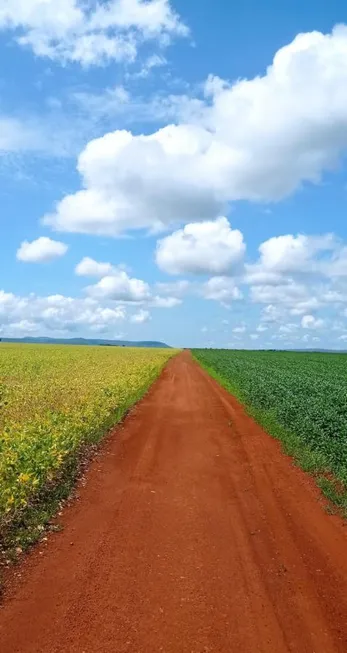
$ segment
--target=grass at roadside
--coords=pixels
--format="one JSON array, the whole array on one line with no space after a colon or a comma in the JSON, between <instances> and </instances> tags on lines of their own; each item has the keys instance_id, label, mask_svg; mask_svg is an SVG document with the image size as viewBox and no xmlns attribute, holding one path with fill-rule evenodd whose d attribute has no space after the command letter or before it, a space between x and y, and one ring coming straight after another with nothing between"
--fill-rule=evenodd
<instances>
[{"instance_id":1,"label":"grass at roadside","mask_svg":"<svg viewBox=\"0 0 347 653\"><path fill-rule=\"evenodd\" d=\"M140 399L159 374L165 364L176 351L168 349L156 349L31 345L10 345L0 344L0 551L6 559L14 549L23 549L38 537L44 523L47 523L62 499L68 497L81 461L92 450L109 428L118 422L132 405Z\"/></svg>"},{"instance_id":2,"label":"grass at roadside","mask_svg":"<svg viewBox=\"0 0 347 653\"><path fill-rule=\"evenodd\" d=\"M193 355L206 371L243 403L248 413L270 434L281 441L285 452L292 456L300 467L313 475L326 498L333 502L338 510L347 516L347 356L340 354L319 354L287 352L260 352L221 350L193 350Z\"/></svg>"}]
</instances>

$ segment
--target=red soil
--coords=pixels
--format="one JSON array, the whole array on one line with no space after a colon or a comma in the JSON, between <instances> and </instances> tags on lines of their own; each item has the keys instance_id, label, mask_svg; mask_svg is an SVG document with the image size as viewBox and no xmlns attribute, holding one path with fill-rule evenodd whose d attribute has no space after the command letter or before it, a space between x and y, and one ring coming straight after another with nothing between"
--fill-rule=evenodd
<instances>
[{"instance_id":1,"label":"red soil","mask_svg":"<svg viewBox=\"0 0 347 653\"><path fill-rule=\"evenodd\" d=\"M93 462L88 473L86 486L80 488L80 499L64 510L61 520L65 530L48 536L48 542L38 545L19 568L22 577L10 586L0 612L0 653L250 653L263 652L330 653L347 651L347 531L342 521L325 513L313 482L280 452L279 445L248 417L239 403L203 372L186 352L172 360L150 392L105 444L101 455Z\"/></svg>"}]
</instances>

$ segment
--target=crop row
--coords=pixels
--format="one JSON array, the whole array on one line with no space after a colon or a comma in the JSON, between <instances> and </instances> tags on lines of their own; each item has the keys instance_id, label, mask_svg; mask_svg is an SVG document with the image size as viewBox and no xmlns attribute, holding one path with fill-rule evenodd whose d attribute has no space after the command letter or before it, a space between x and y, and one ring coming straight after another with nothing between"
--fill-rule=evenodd
<instances>
[{"instance_id":1,"label":"crop row","mask_svg":"<svg viewBox=\"0 0 347 653\"><path fill-rule=\"evenodd\" d=\"M10 345L0 344L0 535L49 484L53 484L84 445L97 442L108 428L119 420L131 405L139 399L157 376L164 365L172 354L174 350L57 346Z\"/></svg>"},{"instance_id":2,"label":"crop row","mask_svg":"<svg viewBox=\"0 0 347 653\"><path fill-rule=\"evenodd\" d=\"M312 465L333 473L343 484L347 486L347 355L341 354L217 350L195 350L194 354L198 361L240 398L263 424L278 425L289 435L293 435L298 446L306 451L306 461L312 460Z\"/></svg>"}]
</instances>

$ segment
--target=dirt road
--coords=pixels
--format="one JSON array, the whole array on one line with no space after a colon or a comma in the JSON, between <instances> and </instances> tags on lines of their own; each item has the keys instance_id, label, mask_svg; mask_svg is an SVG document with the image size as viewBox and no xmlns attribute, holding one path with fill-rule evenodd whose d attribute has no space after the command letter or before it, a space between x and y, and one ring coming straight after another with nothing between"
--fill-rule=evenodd
<instances>
[{"instance_id":1,"label":"dirt road","mask_svg":"<svg viewBox=\"0 0 347 653\"><path fill-rule=\"evenodd\" d=\"M0 653L284 653L333 653L347 651L347 529L338 518L326 515L312 482L280 453L279 446L245 415L241 407L194 363L188 352L171 361L151 391L107 442L100 457L93 462L79 500L65 510L61 519L65 530L52 535L31 554L20 570L22 575L0 609Z\"/></svg>"}]
</instances>

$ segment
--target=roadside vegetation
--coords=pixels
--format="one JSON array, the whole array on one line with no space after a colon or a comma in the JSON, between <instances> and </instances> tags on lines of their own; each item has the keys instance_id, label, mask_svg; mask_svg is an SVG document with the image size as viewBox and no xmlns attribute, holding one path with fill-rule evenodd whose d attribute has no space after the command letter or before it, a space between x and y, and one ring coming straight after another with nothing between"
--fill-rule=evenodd
<instances>
[{"instance_id":1,"label":"roadside vegetation","mask_svg":"<svg viewBox=\"0 0 347 653\"><path fill-rule=\"evenodd\" d=\"M156 349L0 344L0 554L12 550L15 544L18 551L35 540L61 500L69 494L80 462L87 449L95 445L112 425L116 424L133 404L141 397L156 378L165 364L176 351L169 349Z\"/></svg>"},{"instance_id":2,"label":"roadside vegetation","mask_svg":"<svg viewBox=\"0 0 347 653\"><path fill-rule=\"evenodd\" d=\"M193 354L198 361L211 375L245 404L248 412L272 435L282 441L286 453L290 454L304 470L313 473L324 494L346 514L347 510L347 358L346 354L305 353L261 351L213 350L194 350Z\"/></svg>"}]
</instances>

